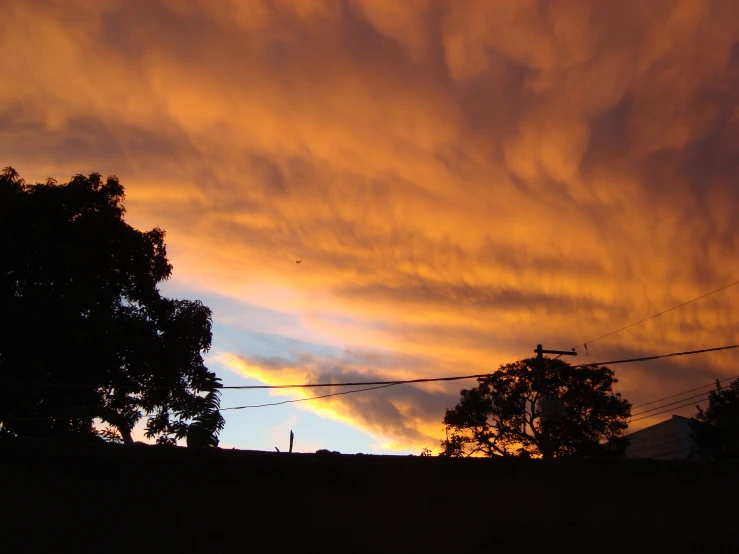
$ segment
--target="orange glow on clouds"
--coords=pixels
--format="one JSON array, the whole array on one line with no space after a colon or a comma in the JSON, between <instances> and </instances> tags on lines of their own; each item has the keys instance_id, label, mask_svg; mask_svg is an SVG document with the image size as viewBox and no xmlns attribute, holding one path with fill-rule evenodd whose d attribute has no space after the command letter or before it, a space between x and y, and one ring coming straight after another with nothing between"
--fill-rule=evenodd
<instances>
[{"instance_id":1,"label":"orange glow on clouds","mask_svg":"<svg viewBox=\"0 0 739 554\"><path fill-rule=\"evenodd\" d=\"M7 3L0 26L0 69L8 86L0 92L0 154L30 180L96 171L118 175L127 190L128 220L141 229L158 225L167 230L170 254L179 282L296 318L297 325L216 314L216 319L236 332L268 332L365 354L366 361L320 359L289 351L290 368L247 351L223 352L225 365L269 384L316 378L334 367L336 381L351 373L392 378L477 373L531 354L535 344L567 348L733 281L739 275L735 179L739 165L739 4L706 1L620 2L348 1L43 1ZM461 387L401 387L375 396L350 395L299 406L365 430L397 448L440 428L443 411ZM590 346L590 361L736 343L736 290L730 290ZM622 390L628 399L641 402L732 374L735 357L720 354L619 369ZM379 352L390 361L378 368L370 355Z\"/></svg>"}]
</instances>

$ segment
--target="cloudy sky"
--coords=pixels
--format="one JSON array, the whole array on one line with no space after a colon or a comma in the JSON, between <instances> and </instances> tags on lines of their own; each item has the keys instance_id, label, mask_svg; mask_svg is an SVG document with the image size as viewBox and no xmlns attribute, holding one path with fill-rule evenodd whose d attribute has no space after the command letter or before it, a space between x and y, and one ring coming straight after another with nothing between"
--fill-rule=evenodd
<instances>
[{"instance_id":1,"label":"cloudy sky","mask_svg":"<svg viewBox=\"0 0 739 554\"><path fill-rule=\"evenodd\" d=\"M739 3L732 1L605 2L360 0L0 0L0 164L13 166L29 181L93 172L118 175L127 192L127 221L138 228L164 227L175 277L162 287L167 295L201 299L215 311L214 347L207 360L227 384L373 380L482 373L531 354L537 344L564 350L737 280L739 139ZM255 449L286 448L290 428L296 433L296 450L384 453L438 449L443 414L470 381L438 385L406 386L274 407L227 412L224 445ZM738 286L579 349L577 362L598 361L737 343ZM637 404L739 373L736 350L616 367L622 394ZM223 407L312 396L315 392L225 391Z\"/></svg>"}]
</instances>

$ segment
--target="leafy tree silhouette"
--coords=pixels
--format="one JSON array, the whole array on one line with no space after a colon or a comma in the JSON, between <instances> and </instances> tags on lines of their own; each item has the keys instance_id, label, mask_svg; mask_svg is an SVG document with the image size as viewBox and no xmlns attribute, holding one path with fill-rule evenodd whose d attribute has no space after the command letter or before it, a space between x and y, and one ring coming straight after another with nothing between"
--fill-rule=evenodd
<instances>
[{"instance_id":1,"label":"leafy tree silhouette","mask_svg":"<svg viewBox=\"0 0 739 554\"><path fill-rule=\"evenodd\" d=\"M717 379L716 390L710 392L708 407L704 410L698 406L698 413L695 419L693 438L700 454L705 457L716 459L739 459L739 380L732 381L728 386L723 387Z\"/></svg>"},{"instance_id":2,"label":"leafy tree silhouette","mask_svg":"<svg viewBox=\"0 0 739 554\"><path fill-rule=\"evenodd\" d=\"M75 175L69 183L58 185L52 178L41 184L29 185L9 166L0 175L0 299L6 332L0 334L0 421L6 434L90 438L99 436L92 422L97 417L111 426L107 436L119 435L121 442L132 443L131 430L144 415L150 415L145 434L161 443L171 443L186 436L189 422L195 420L215 437L224 425L213 413L218 410L217 377L205 367L202 356L211 347L212 312L200 302L162 297L156 285L170 276L172 269L166 255L163 230L156 228L142 233L124 222L124 188L113 175L104 181L99 174Z\"/></svg>"},{"instance_id":3,"label":"leafy tree silhouette","mask_svg":"<svg viewBox=\"0 0 739 554\"><path fill-rule=\"evenodd\" d=\"M220 411L220 391L216 390L212 390L205 396L206 406L204 411L196 417L193 423L189 426L187 434L187 446L196 448L217 447L219 443L218 436L225 426L225 421Z\"/></svg>"},{"instance_id":4,"label":"leafy tree silhouette","mask_svg":"<svg viewBox=\"0 0 739 554\"><path fill-rule=\"evenodd\" d=\"M441 444L444 456L457 457L479 454L485 456L515 456L529 457L541 455L542 441L542 415L538 404L543 395L538 385L542 370L550 385L550 393L555 393L564 409L563 418L551 426L551 443L554 456L593 456L619 454L626 445L623 435L632 405L611 390L617 381L609 368L602 366L575 368L559 359L544 359L542 368L535 357L504 365L491 375L477 379L478 387L462 390L460 402L453 408L447 409L443 421L446 427L447 438Z\"/></svg>"}]
</instances>

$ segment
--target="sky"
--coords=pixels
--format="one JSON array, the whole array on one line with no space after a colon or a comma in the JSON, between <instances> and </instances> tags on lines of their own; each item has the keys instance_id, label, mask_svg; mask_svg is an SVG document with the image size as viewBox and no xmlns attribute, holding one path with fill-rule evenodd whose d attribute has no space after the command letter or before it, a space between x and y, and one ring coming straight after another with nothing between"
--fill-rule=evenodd
<instances>
[{"instance_id":1,"label":"sky","mask_svg":"<svg viewBox=\"0 0 739 554\"><path fill-rule=\"evenodd\" d=\"M0 162L33 183L52 176L62 183L76 173L117 175L126 189L127 222L140 229L164 227L174 277L161 287L166 296L201 299L214 312L214 343L206 362L229 385L339 382L478 374L533 354L533 348L568 349L739 279L736 175L739 169L739 3L728 0L637 1L201 0L0 0ZM438 452L444 412L473 380L399 387L273 407L227 411L222 447L286 450L292 428L296 450L417 454L424 446ZM578 364L737 344L737 286L578 349ZM737 351L614 366L620 392L635 405L737 374ZM316 391L224 391L222 407L273 402L315 395ZM668 414L638 422L636 428L665 419Z\"/></svg>"}]
</instances>

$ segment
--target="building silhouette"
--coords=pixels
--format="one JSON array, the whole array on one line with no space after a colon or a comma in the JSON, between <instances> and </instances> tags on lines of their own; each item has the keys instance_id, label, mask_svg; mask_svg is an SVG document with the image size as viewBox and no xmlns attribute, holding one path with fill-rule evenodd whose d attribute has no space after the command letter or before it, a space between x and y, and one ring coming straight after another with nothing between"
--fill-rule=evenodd
<instances>
[{"instance_id":1,"label":"building silhouette","mask_svg":"<svg viewBox=\"0 0 739 554\"><path fill-rule=\"evenodd\" d=\"M646 458L666 460L682 460L696 458L696 447L692 435L695 422L692 418L687 418L682 416L674 415L669 419L627 435L630 442L624 453L627 458Z\"/></svg>"}]
</instances>

